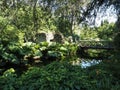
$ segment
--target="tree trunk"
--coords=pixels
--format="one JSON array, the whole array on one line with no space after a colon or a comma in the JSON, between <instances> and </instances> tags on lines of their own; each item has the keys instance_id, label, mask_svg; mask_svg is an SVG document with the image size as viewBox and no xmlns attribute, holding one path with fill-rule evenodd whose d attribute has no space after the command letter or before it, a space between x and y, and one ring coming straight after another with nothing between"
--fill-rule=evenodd
<instances>
[{"instance_id":1,"label":"tree trunk","mask_svg":"<svg viewBox=\"0 0 120 90\"><path fill-rule=\"evenodd\" d=\"M36 10L37 0L34 1L33 10L33 18L34 28L33 26L34 31L37 31L37 21Z\"/></svg>"}]
</instances>

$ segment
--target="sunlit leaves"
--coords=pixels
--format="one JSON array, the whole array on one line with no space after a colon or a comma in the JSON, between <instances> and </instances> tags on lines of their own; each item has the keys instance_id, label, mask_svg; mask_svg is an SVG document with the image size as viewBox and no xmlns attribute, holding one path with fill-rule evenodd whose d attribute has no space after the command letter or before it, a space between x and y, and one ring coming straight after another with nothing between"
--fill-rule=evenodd
<instances>
[{"instance_id":1,"label":"sunlit leaves","mask_svg":"<svg viewBox=\"0 0 120 90\"><path fill-rule=\"evenodd\" d=\"M113 38L115 34L116 30L115 32L114 26L115 27L113 23L109 24L108 22L104 22L100 27L99 26L97 30L98 36L99 38L103 40L113 40Z\"/></svg>"}]
</instances>

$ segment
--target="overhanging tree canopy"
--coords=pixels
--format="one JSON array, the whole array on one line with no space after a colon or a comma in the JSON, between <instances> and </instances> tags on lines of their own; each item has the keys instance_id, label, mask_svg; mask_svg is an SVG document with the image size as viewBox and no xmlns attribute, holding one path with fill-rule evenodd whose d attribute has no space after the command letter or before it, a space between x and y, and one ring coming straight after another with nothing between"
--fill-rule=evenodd
<instances>
[{"instance_id":1,"label":"overhanging tree canopy","mask_svg":"<svg viewBox=\"0 0 120 90\"><path fill-rule=\"evenodd\" d=\"M82 16L84 16L82 20L86 18L87 17L95 16L93 17L96 18L97 13L101 7L103 7L102 10L104 11L112 5L113 5L116 12L117 17L116 28L119 29L120 27L120 0L91 0L91 1L87 6L86 10L84 11L84 15ZM92 12L92 13L91 14L91 12Z\"/></svg>"}]
</instances>

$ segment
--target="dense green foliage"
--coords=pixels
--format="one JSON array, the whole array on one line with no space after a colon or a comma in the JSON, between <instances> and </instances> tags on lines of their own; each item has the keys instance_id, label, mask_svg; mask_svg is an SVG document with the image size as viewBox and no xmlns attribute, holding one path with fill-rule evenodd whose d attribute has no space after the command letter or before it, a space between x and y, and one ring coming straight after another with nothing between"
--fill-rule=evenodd
<instances>
[{"instance_id":1,"label":"dense green foliage","mask_svg":"<svg viewBox=\"0 0 120 90\"><path fill-rule=\"evenodd\" d=\"M41 68L37 68L33 67L31 68L25 73L22 76L18 77L16 75L14 69L10 69L5 72L4 72L3 76L0 77L0 85L1 85L0 89L5 90L38 90L36 89L43 90L77 90L75 89L80 90L102 90L100 89L109 90L119 90L120 88L119 84L120 82L117 77L114 77L113 74L105 70L107 69L103 67L101 70L101 67L95 68L94 69L90 68L83 69L79 66L74 66L68 63L63 63L53 62L55 63L51 63L51 64Z\"/></svg>"},{"instance_id":2,"label":"dense green foliage","mask_svg":"<svg viewBox=\"0 0 120 90\"><path fill-rule=\"evenodd\" d=\"M95 27L83 26L82 30L81 28L80 38L83 40L99 40L97 41L102 40L113 41L113 37L114 37L116 32L114 23L110 23L110 24L106 21L102 23L101 26L97 27Z\"/></svg>"},{"instance_id":3,"label":"dense green foliage","mask_svg":"<svg viewBox=\"0 0 120 90\"><path fill-rule=\"evenodd\" d=\"M86 20L87 14L88 16L92 10L95 15L94 10L99 10L99 7L103 4L102 0L90 0L26 0L28 1L22 0L1 0L0 3L0 63L0 90L120 90L120 68L119 63L120 55L119 57L120 51L120 40L119 25L118 27L120 17L118 16L118 24L111 23L110 25L107 21L102 23L100 27L92 27L88 25L85 22L81 23L81 22ZM98 41L102 40L106 40L107 44L109 44L109 41L112 41L115 48L116 49L112 51L100 50L85 50L84 55L88 55L93 57L97 57L99 56L103 57L105 56L107 60L106 61L102 61L98 64L90 67L82 68L82 59L79 58L81 61L78 66L72 63L78 60L77 54L81 54L83 57L83 54L77 52L79 48L79 40L94 40ZM55 42L56 37L48 42L47 41L41 42L40 41L39 35L42 31L47 33L50 32L54 34L57 33L61 33L63 36L63 42ZM107 1L111 1L107 4L113 4L118 12L117 15L119 14L119 10L116 3L119 0L104 0ZM101 42L99 45L103 45Z\"/></svg>"},{"instance_id":4,"label":"dense green foliage","mask_svg":"<svg viewBox=\"0 0 120 90\"><path fill-rule=\"evenodd\" d=\"M117 33L114 39L114 44L115 46L117 51L119 51L120 49L120 40L119 42L120 37L120 33Z\"/></svg>"},{"instance_id":5,"label":"dense green foliage","mask_svg":"<svg viewBox=\"0 0 120 90\"><path fill-rule=\"evenodd\" d=\"M77 45L75 44L71 44L67 43L62 45L63 44L55 43L54 42L50 44L46 42L43 42L38 44L30 42L24 43L22 44L10 42L10 43L4 41L5 44L4 45L2 41L2 44L0 46L0 66L2 70L11 68L17 69L21 68L25 68L21 66L27 66L31 65L30 66L35 64L36 61L37 60L33 58L38 57L38 59L37 59L39 63L45 64L49 64L50 62L58 60L62 60L67 57L76 55ZM15 66L15 67L13 66L14 64Z\"/></svg>"}]
</instances>

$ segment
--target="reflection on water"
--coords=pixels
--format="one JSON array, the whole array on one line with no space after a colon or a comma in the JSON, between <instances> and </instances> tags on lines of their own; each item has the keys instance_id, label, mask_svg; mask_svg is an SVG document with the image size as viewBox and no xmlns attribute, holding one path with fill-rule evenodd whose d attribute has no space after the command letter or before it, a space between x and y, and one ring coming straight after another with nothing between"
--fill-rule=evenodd
<instances>
[{"instance_id":1,"label":"reflection on water","mask_svg":"<svg viewBox=\"0 0 120 90\"><path fill-rule=\"evenodd\" d=\"M78 65L82 67L83 68L89 67L100 63L102 60L94 60L96 59L90 60L80 59L76 59L78 60L72 62L73 65Z\"/></svg>"},{"instance_id":2,"label":"reflection on water","mask_svg":"<svg viewBox=\"0 0 120 90\"><path fill-rule=\"evenodd\" d=\"M82 59L81 62L81 67L84 68L98 64L102 61L100 60L94 60L96 59L90 60L86 60Z\"/></svg>"}]
</instances>

